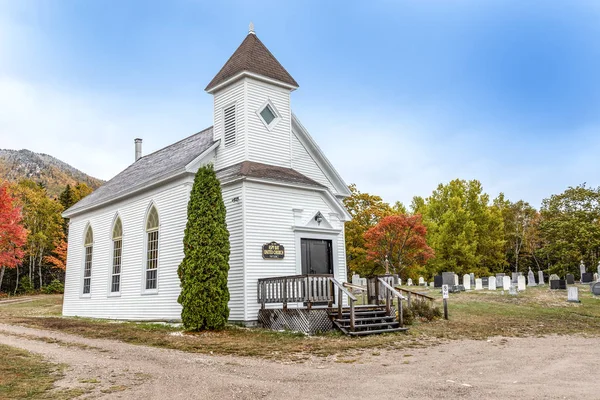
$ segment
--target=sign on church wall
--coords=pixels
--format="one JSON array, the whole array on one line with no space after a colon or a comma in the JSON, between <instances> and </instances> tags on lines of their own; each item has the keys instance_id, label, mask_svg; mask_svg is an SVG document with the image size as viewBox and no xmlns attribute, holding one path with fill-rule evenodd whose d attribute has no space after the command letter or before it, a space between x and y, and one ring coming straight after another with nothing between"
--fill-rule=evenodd
<instances>
[{"instance_id":1,"label":"sign on church wall","mask_svg":"<svg viewBox=\"0 0 600 400\"><path fill-rule=\"evenodd\" d=\"M285 254L284 246L274 241L263 245L262 248L262 255L263 259L283 259Z\"/></svg>"}]
</instances>

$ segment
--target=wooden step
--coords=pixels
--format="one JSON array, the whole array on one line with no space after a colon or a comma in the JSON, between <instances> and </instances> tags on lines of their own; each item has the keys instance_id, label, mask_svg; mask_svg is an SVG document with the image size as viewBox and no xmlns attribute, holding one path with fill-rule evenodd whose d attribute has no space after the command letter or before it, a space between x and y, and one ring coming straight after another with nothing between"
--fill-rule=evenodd
<instances>
[{"instance_id":1,"label":"wooden step","mask_svg":"<svg viewBox=\"0 0 600 400\"><path fill-rule=\"evenodd\" d=\"M365 317L370 315L374 316L379 315L387 315L387 311L383 310L374 310L370 311L355 311L354 315L357 316L365 316ZM341 317L348 317L350 316L350 312L343 312ZM331 316L338 316L338 312L333 312L328 314Z\"/></svg>"},{"instance_id":2,"label":"wooden step","mask_svg":"<svg viewBox=\"0 0 600 400\"><path fill-rule=\"evenodd\" d=\"M347 334L351 336L362 336L374 334L378 334L396 332L401 332L409 330L407 329L409 328L404 328L396 327L398 328L383 329L377 330L355 331L354 332L350 331L346 331L346 335Z\"/></svg>"},{"instance_id":3,"label":"wooden step","mask_svg":"<svg viewBox=\"0 0 600 400\"><path fill-rule=\"evenodd\" d=\"M379 316L375 317L367 317L355 318L355 322L362 321L378 321L385 320L394 321L396 317L394 316ZM339 322L350 322L350 318L344 318L340 319L336 318L335 320Z\"/></svg>"},{"instance_id":4,"label":"wooden step","mask_svg":"<svg viewBox=\"0 0 600 400\"><path fill-rule=\"evenodd\" d=\"M399 326L399 322L385 322L383 323L377 323L359 324L355 324L355 329L358 330L367 330L371 328L384 328L382 327L394 328ZM342 324L345 328L349 328L349 325Z\"/></svg>"}]
</instances>

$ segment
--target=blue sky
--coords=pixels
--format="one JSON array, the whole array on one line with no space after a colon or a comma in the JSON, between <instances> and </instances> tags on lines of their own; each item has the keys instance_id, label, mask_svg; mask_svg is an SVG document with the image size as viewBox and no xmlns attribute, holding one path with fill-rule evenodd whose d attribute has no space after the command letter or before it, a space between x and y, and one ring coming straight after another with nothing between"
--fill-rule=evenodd
<instances>
[{"instance_id":1,"label":"blue sky","mask_svg":"<svg viewBox=\"0 0 600 400\"><path fill-rule=\"evenodd\" d=\"M390 202L398 200L408 203L414 195L428 196L438 184L455 178L479 179L490 196L503 191L510 200L523 199L538 207L542 199L579 183L600 186L600 23L600 3L591 1L396 1L344 2L180 1L57 1L0 0L0 148L27 149L51 154L92 175L107 180L132 162L134 137L143 137L145 154L212 125L212 97L202 90L246 36L248 23L253 20L259 37L301 85L292 96L293 109L345 180Z\"/></svg>"}]
</instances>

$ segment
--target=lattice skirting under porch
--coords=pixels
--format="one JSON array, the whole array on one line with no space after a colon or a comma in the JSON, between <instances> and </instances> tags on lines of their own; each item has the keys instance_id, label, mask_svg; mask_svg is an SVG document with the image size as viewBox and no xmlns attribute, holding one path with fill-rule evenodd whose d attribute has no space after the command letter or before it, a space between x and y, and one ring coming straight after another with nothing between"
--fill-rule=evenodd
<instances>
[{"instance_id":1,"label":"lattice skirting under porch","mask_svg":"<svg viewBox=\"0 0 600 400\"><path fill-rule=\"evenodd\" d=\"M329 317L326 309L317 309L314 308L310 309L263 309L259 310L258 319L260 325L265 328L276 330L285 330L301 332L312 334L328 331L333 329L332 321Z\"/></svg>"}]
</instances>

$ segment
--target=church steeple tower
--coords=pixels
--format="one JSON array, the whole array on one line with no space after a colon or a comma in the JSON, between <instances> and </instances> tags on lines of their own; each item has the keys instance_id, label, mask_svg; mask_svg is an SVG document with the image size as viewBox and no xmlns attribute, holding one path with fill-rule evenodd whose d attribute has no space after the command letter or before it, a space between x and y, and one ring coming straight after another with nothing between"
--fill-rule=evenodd
<instances>
[{"instance_id":1,"label":"church steeple tower","mask_svg":"<svg viewBox=\"0 0 600 400\"><path fill-rule=\"evenodd\" d=\"M222 141L217 154L216 168L220 169L244 161L252 161L284 167L291 167L291 120L290 93L298 88L298 84L255 34L253 24L250 24L249 32L243 41L208 85L205 90L214 96L214 139Z\"/></svg>"}]
</instances>

